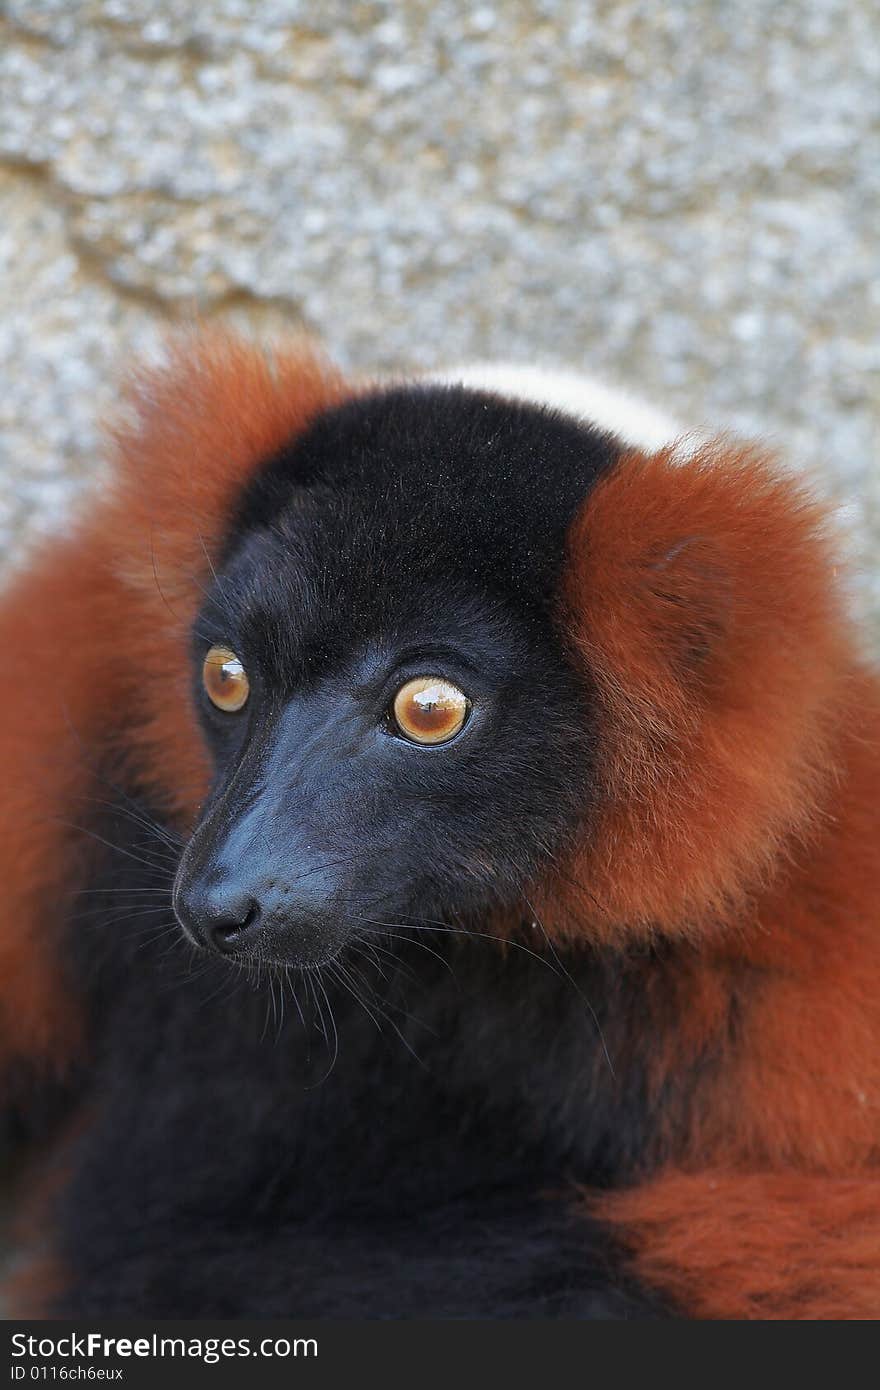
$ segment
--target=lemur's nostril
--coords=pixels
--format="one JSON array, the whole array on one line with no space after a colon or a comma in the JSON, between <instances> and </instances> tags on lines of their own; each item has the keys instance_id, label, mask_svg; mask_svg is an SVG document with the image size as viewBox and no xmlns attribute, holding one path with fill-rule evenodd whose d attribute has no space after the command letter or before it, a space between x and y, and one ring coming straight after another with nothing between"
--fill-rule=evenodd
<instances>
[{"instance_id":1,"label":"lemur's nostril","mask_svg":"<svg viewBox=\"0 0 880 1390\"><path fill-rule=\"evenodd\" d=\"M260 909L256 903L250 902L244 906L242 911L220 917L211 924L210 932L211 942L219 951L228 954L235 951L248 931L257 924L260 916Z\"/></svg>"}]
</instances>

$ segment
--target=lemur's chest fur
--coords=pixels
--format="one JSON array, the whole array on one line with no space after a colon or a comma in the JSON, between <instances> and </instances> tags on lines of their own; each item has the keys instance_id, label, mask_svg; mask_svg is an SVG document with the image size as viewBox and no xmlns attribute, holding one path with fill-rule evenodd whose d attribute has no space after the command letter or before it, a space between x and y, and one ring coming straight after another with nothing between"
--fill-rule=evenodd
<instances>
[{"instance_id":1,"label":"lemur's chest fur","mask_svg":"<svg viewBox=\"0 0 880 1390\"><path fill-rule=\"evenodd\" d=\"M638 1065L614 1071L613 1054L628 1025L609 1017L594 959L562 960L538 938L528 947L431 930L375 936L375 952L352 950L330 971L249 980L197 958L170 928L171 868L163 838L144 829L150 812L128 798L95 826L102 840L85 910L67 930L68 968L90 995L91 1041L77 1113L90 1119L58 1153L68 1177L57 1208L59 1259L74 1262L79 1277L60 1305L66 1315L174 1309L183 1317L204 1309L219 1316L413 1316L530 1316L621 1317L664 1314L663 1306L632 1285L600 1231L580 1210L575 1183L613 1181L643 1155L653 1121ZM175 1260L176 1248L201 1250L197 1263Z\"/></svg>"},{"instance_id":2,"label":"lemur's chest fur","mask_svg":"<svg viewBox=\"0 0 880 1390\"><path fill-rule=\"evenodd\" d=\"M220 962L205 963L171 930L170 891L173 867L163 868L166 846L131 815L150 817L128 801L101 823L100 834L111 844L89 889L88 921L69 934L74 964L94 990L91 1103L104 1110L122 1145L161 1143L162 1165L171 1160L182 1200L214 1206L217 1188L206 1174L219 1167L222 1185L256 1193L265 1208L299 1217L344 1211L422 1210L458 1197L615 1181L650 1170L663 1155L698 1086L711 1079L715 1058L712 1037L673 1095L651 1083L652 1054L676 1028L676 968L656 953L557 952L536 922L526 922L517 939L501 945L488 924L458 932L436 922L375 929L326 970L245 975ZM125 898L133 855L143 863L138 897Z\"/></svg>"}]
</instances>

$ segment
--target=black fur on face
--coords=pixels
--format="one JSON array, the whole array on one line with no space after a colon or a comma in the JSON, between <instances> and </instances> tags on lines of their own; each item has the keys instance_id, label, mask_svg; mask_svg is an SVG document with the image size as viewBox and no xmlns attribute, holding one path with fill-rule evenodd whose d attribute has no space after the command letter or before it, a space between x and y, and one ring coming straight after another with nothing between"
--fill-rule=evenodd
<instances>
[{"instance_id":1,"label":"black fur on face","mask_svg":"<svg viewBox=\"0 0 880 1390\"><path fill-rule=\"evenodd\" d=\"M551 412L454 387L408 386L354 400L328 413L264 468L244 497L193 639L197 695L215 767L213 790L178 871L174 903L185 932L201 944L245 961L314 966L333 958L346 943L385 925L472 921L494 911L528 916L527 885L576 832L589 805L592 749L589 693L570 665L553 614L567 528L578 505L617 453L613 441ZM463 729L446 743L424 747L402 738L390 712L395 694L408 679L438 675L466 692L471 708ZM201 665L211 644L235 651L250 680L250 699L236 714L216 710L201 689Z\"/></svg>"}]
</instances>

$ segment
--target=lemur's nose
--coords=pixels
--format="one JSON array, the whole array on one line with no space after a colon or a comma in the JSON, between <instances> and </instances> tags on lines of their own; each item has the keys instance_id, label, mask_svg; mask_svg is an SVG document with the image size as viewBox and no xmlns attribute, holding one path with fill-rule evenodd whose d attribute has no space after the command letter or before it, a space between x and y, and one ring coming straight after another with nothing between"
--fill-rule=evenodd
<instances>
[{"instance_id":1,"label":"lemur's nose","mask_svg":"<svg viewBox=\"0 0 880 1390\"><path fill-rule=\"evenodd\" d=\"M233 905L222 903L217 910L209 914L207 923L210 942L214 949L224 954L233 954L244 945L244 941L253 928L258 927L261 916L261 909L253 899L245 898Z\"/></svg>"},{"instance_id":2,"label":"lemur's nose","mask_svg":"<svg viewBox=\"0 0 880 1390\"><path fill-rule=\"evenodd\" d=\"M174 904L176 914L186 935L197 945L227 956L234 955L245 948L260 925L262 914L261 906L251 891L232 880L222 885L209 887L196 880L179 889Z\"/></svg>"}]
</instances>

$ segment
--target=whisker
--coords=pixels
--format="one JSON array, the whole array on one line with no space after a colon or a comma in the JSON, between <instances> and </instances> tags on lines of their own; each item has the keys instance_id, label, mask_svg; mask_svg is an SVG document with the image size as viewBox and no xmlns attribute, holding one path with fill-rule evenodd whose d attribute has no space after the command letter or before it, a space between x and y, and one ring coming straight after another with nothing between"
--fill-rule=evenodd
<instances>
[{"instance_id":1,"label":"whisker","mask_svg":"<svg viewBox=\"0 0 880 1390\"><path fill-rule=\"evenodd\" d=\"M456 979L455 972L450 962L436 950L412 936L405 936L390 930L395 924L382 924L391 940L406 941L434 958ZM370 949L374 951L381 951L386 954L400 966L402 966L398 956L394 952L370 942ZM357 916L354 920L372 925L377 925L374 920Z\"/></svg>"},{"instance_id":2,"label":"whisker","mask_svg":"<svg viewBox=\"0 0 880 1390\"><path fill-rule=\"evenodd\" d=\"M290 988L291 992L303 1029L306 1027L306 1023L302 1008L300 1004L296 987L296 981L291 974L291 968L287 966L282 967L284 976L284 981Z\"/></svg>"},{"instance_id":3,"label":"whisker","mask_svg":"<svg viewBox=\"0 0 880 1390\"><path fill-rule=\"evenodd\" d=\"M75 890L72 896L77 897L92 895L104 896L109 895L124 895L141 897L153 896L159 899L166 899L170 897L170 889L165 888L144 886L130 888L118 887L108 888L94 887Z\"/></svg>"},{"instance_id":4,"label":"whisker","mask_svg":"<svg viewBox=\"0 0 880 1390\"><path fill-rule=\"evenodd\" d=\"M409 922L385 922L364 918L363 921L379 927L392 928L405 931L426 932L462 936L479 940L489 940L520 951L543 964L555 974L564 976L565 972L560 971L544 956L514 939L477 931L468 926L455 927L446 923L440 924L431 919L423 919L411 918Z\"/></svg>"},{"instance_id":5,"label":"whisker","mask_svg":"<svg viewBox=\"0 0 880 1390\"><path fill-rule=\"evenodd\" d=\"M336 980L345 989L368 1016L373 1023L377 1030L381 1032L381 1024L362 997L357 991L351 981L350 976L344 969L339 962L332 962L327 968L331 978Z\"/></svg>"},{"instance_id":6,"label":"whisker","mask_svg":"<svg viewBox=\"0 0 880 1390\"><path fill-rule=\"evenodd\" d=\"M338 1058L339 1048L339 1041L332 1004L318 972L314 972L314 982L316 987L320 989L323 999L327 1006L330 1026L333 1034L333 1048L331 1060L327 1070L318 1082L312 1084L306 1089L313 1089L323 1084L331 1074ZM330 1041L325 1027L324 1036L329 1049ZM322 1021L323 1025L323 1010L321 1010Z\"/></svg>"},{"instance_id":7,"label":"whisker","mask_svg":"<svg viewBox=\"0 0 880 1390\"><path fill-rule=\"evenodd\" d=\"M58 824L81 833L110 849L138 863L154 872L161 872L165 866L160 862L146 859L109 840L88 827L64 820L57 820Z\"/></svg>"},{"instance_id":8,"label":"whisker","mask_svg":"<svg viewBox=\"0 0 880 1390\"><path fill-rule=\"evenodd\" d=\"M557 965L562 973L570 982L572 986L587 1008L594 1021L602 1048L611 1076L616 1079L616 1075L610 1054L599 1018L594 1007L578 984L574 977L562 961L544 925L530 900L523 894L524 900L532 913L533 919L537 924Z\"/></svg>"},{"instance_id":9,"label":"whisker","mask_svg":"<svg viewBox=\"0 0 880 1390\"><path fill-rule=\"evenodd\" d=\"M115 814L126 818L160 839L165 847L178 853L182 847L182 838L170 829L151 817L122 791L102 775L101 780L106 782L111 789L131 803L130 805L121 805L117 802L103 798L82 794L75 796L75 800L111 810Z\"/></svg>"},{"instance_id":10,"label":"whisker","mask_svg":"<svg viewBox=\"0 0 880 1390\"><path fill-rule=\"evenodd\" d=\"M421 1057L420 1057L393 1018L376 1002L374 993L372 1001L373 1007L386 1022L390 1025L400 1041L419 1066L425 1070L429 1070ZM406 1018L413 1022L421 1023L422 1021L402 1010L399 1010ZM422 1025L427 1028L427 1024Z\"/></svg>"}]
</instances>

